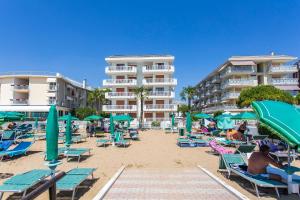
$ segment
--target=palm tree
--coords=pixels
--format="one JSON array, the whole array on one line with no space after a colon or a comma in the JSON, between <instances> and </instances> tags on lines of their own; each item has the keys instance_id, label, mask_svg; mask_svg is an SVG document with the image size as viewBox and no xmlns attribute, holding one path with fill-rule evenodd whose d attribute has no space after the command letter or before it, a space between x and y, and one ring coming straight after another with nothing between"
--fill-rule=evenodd
<instances>
[{"instance_id":1,"label":"palm tree","mask_svg":"<svg viewBox=\"0 0 300 200\"><path fill-rule=\"evenodd\" d=\"M194 98L196 94L196 88L191 86L186 86L188 87L183 87L183 88L180 94L181 99L185 101L187 100L188 102L188 107L190 111L191 109L191 105L192 101Z\"/></svg>"},{"instance_id":2,"label":"palm tree","mask_svg":"<svg viewBox=\"0 0 300 200\"><path fill-rule=\"evenodd\" d=\"M140 103L140 107L141 105L140 109L141 113L140 111L139 124L139 128L142 128L143 121L144 101L147 97L149 92L149 89L146 88L142 86L141 87L137 87L133 89L133 91L136 96L137 102L137 107L138 105L138 100Z\"/></svg>"},{"instance_id":3,"label":"palm tree","mask_svg":"<svg viewBox=\"0 0 300 200\"><path fill-rule=\"evenodd\" d=\"M101 89L99 88L96 89L92 91L88 94L88 102L91 106L97 110L97 112L102 112L102 105L107 104L108 102L108 101L105 97L105 93L110 92L110 89L106 88Z\"/></svg>"}]
</instances>

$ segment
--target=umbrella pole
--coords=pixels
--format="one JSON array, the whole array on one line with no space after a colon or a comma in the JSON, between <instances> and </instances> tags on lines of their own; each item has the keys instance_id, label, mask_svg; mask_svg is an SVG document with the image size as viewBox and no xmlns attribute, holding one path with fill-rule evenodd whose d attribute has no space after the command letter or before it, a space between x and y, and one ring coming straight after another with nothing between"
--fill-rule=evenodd
<instances>
[{"instance_id":1,"label":"umbrella pole","mask_svg":"<svg viewBox=\"0 0 300 200\"><path fill-rule=\"evenodd\" d=\"M287 171L288 175L287 177L288 177L287 181L288 187L288 194L292 194L293 192L292 176L292 174L290 174L290 169L291 161L290 157L291 153L290 155L291 148L290 150L290 145L288 145L288 167Z\"/></svg>"}]
</instances>

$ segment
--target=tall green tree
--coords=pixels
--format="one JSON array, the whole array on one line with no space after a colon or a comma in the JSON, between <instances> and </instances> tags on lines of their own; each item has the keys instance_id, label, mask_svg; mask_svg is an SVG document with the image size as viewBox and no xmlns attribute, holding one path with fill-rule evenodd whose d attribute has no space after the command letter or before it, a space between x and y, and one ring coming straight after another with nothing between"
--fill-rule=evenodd
<instances>
[{"instance_id":1,"label":"tall green tree","mask_svg":"<svg viewBox=\"0 0 300 200\"><path fill-rule=\"evenodd\" d=\"M143 124L144 107L144 101L147 97L149 93L149 89L146 88L142 86L141 87L137 87L133 89L133 91L136 97L137 101L137 105L138 107L138 102L140 102L140 115L138 121L139 119L139 128L142 128Z\"/></svg>"},{"instance_id":2,"label":"tall green tree","mask_svg":"<svg viewBox=\"0 0 300 200\"><path fill-rule=\"evenodd\" d=\"M105 98L105 93L110 92L111 90L107 88L103 88L103 89L98 88L94 90L90 92L89 91L88 98L88 103L92 106L90 107L95 108L98 113L101 112L102 112L102 106L106 104L108 104L109 100Z\"/></svg>"},{"instance_id":3,"label":"tall green tree","mask_svg":"<svg viewBox=\"0 0 300 200\"><path fill-rule=\"evenodd\" d=\"M294 103L294 99L292 95L289 93L270 85L260 85L258 86L249 88L242 90L239 97L237 101L237 105L240 107L249 107L253 101L270 100L276 100L285 102L290 104Z\"/></svg>"},{"instance_id":4,"label":"tall green tree","mask_svg":"<svg viewBox=\"0 0 300 200\"><path fill-rule=\"evenodd\" d=\"M188 102L188 107L190 111L191 109L192 100L196 97L195 96L197 91L195 87L189 86L185 87L184 87L180 93L180 95L181 99Z\"/></svg>"}]
</instances>

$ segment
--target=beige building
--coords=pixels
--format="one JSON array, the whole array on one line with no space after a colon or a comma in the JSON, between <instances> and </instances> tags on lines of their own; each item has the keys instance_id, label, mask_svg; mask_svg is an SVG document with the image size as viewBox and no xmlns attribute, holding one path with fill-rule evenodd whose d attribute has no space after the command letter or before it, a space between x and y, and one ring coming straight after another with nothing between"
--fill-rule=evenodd
<instances>
[{"instance_id":1,"label":"beige building","mask_svg":"<svg viewBox=\"0 0 300 200\"><path fill-rule=\"evenodd\" d=\"M158 121L165 121L169 120L169 115L177 110L177 107L174 103L175 94L174 89L177 84L177 79L173 78L173 74L175 69L173 64L174 60L174 56L168 55L144 55L142 56L111 56L104 59L108 65L105 69L105 73L109 76L109 79L103 80L103 87L111 88L111 92L107 93L105 97L111 100L111 105L104 105L103 110L107 112L129 114L134 118L139 117L141 112L140 107L141 102L137 101L135 94L133 93L133 89L142 86L149 88L149 93L144 102L144 116L145 122Z\"/></svg>"},{"instance_id":2,"label":"beige building","mask_svg":"<svg viewBox=\"0 0 300 200\"><path fill-rule=\"evenodd\" d=\"M85 79L82 84L73 80L72 80L58 73L28 72L12 72L10 73L0 73L0 111L12 111L23 112L28 116L34 117L37 116L46 116L47 113L51 105L56 104L60 116L67 113L71 110L78 107L86 106L87 102L87 91L92 88L87 87Z\"/></svg>"},{"instance_id":3,"label":"beige building","mask_svg":"<svg viewBox=\"0 0 300 200\"><path fill-rule=\"evenodd\" d=\"M237 108L236 103L242 89L249 87L260 85L272 85L278 88L289 92L293 95L298 94L299 88L298 67L292 64L298 58L296 57L284 55L275 55L272 53L271 55L255 56L235 56L231 57L223 64L218 67L197 85L198 91L198 105L202 110L203 112L210 113L220 110L232 112L240 112L242 110ZM244 110L251 110L251 108L245 108Z\"/></svg>"}]
</instances>

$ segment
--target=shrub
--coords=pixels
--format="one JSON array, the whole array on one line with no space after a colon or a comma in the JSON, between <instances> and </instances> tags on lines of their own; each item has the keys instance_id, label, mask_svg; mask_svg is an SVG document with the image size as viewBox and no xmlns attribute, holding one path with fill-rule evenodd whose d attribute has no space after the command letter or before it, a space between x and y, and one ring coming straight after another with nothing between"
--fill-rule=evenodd
<instances>
[{"instance_id":1,"label":"shrub","mask_svg":"<svg viewBox=\"0 0 300 200\"><path fill-rule=\"evenodd\" d=\"M158 121L153 121L151 124L151 126L156 127L160 127L160 122Z\"/></svg>"},{"instance_id":2,"label":"shrub","mask_svg":"<svg viewBox=\"0 0 300 200\"><path fill-rule=\"evenodd\" d=\"M77 108L75 111L75 116L79 118L81 120L82 120L86 117L90 115L96 114L96 110L92 108L88 107L83 107L85 108Z\"/></svg>"}]
</instances>

